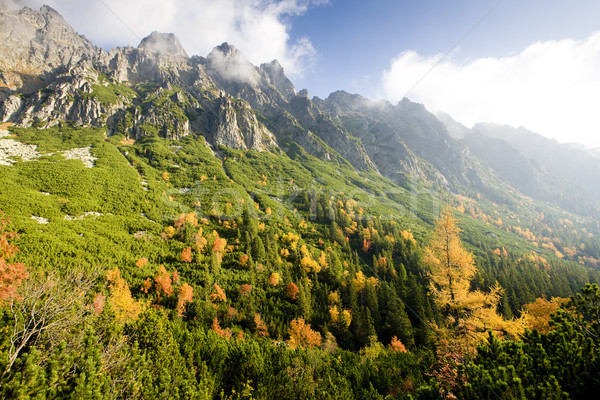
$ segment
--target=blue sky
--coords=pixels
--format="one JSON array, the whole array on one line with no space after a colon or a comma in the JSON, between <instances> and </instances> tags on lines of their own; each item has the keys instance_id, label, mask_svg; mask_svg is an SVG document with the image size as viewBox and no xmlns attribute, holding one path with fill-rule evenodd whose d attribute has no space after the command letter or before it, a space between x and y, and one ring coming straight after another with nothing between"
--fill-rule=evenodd
<instances>
[{"instance_id":1,"label":"blue sky","mask_svg":"<svg viewBox=\"0 0 600 400\"><path fill-rule=\"evenodd\" d=\"M155 30L176 33L189 54L207 55L214 46L226 41L236 46L256 65L278 59L298 89L307 88L310 94L324 98L331 92L339 89L396 102L406 95L412 100L422 103L433 112L445 112L469 127L478 122L493 122L525 127L563 142L575 141L600 148L600 120L597 116L600 96L600 1L594 0L290 0L0 0L37 7L45 3L57 9L74 28L105 49L127 45L137 46L141 38Z\"/></svg>"},{"instance_id":2,"label":"blue sky","mask_svg":"<svg viewBox=\"0 0 600 400\"><path fill-rule=\"evenodd\" d=\"M476 24L475 28L461 41L452 56L461 62L484 57L503 57L517 53L536 41L556 40L569 38L583 39L600 29L600 1L518 0L411 0L374 0L368 1L330 0L328 4L312 7L303 15L293 18L291 22L291 37L309 36L317 52L314 67L301 79L296 78L295 83L300 87L306 87L317 96L325 96L332 91L342 88L372 95L377 93L378 78L382 71L389 67L390 61L402 51L413 50L423 55L445 54Z\"/></svg>"}]
</instances>

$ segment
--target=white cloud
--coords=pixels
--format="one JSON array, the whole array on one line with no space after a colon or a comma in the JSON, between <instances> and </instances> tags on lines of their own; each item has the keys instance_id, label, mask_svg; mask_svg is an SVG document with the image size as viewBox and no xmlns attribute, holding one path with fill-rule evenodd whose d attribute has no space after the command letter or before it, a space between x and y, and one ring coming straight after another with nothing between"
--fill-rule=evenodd
<instances>
[{"instance_id":1,"label":"white cloud","mask_svg":"<svg viewBox=\"0 0 600 400\"><path fill-rule=\"evenodd\" d=\"M316 52L308 38L301 38L295 42L291 41L289 34L290 26L288 17L303 14L311 6L325 3L329 0L121 0L22 0L23 3L33 8L46 4L54 8L79 32L95 43L105 47L110 47L130 45L137 46L140 40L154 31L173 33L179 38L188 54L206 56L212 48L224 42L235 45L254 65L278 59L289 76L300 76L313 62Z\"/></svg>"},{"instance_id":2,"label":"white cloud","mask_svg":"<svg viewBox=\"0 0 600 400\"><path fill-rule=\"evenodd\" d=\"M256 70L243 55L239 53L229 54L224 54L220 49L216 49L208 55L208 59L210 68L215 70L222 78L239 82L257 83L260 78Z\"/></svg>"},{"instance_id":3,"label":"white cloud","mask_svg":"<svg viewBox=\"0 0 600 400\"><path fill-rule=\"evenodd\" d=\"M382 73L383 96L394 102L407 95L412 100L423 103L432 111L445 111L464 124L470 126L477 122L493 122L524 127L562 142L577 142L593 146L600 146L600 121L598 108L600 101L600 31L584 40L565 40L534 43L517 55L503 58L482 58L463 64L453 61L456 55L444 59L442 55L426 57L411 51L403 52L391 62L390 68Z\"/></svg>"}]
</instances>

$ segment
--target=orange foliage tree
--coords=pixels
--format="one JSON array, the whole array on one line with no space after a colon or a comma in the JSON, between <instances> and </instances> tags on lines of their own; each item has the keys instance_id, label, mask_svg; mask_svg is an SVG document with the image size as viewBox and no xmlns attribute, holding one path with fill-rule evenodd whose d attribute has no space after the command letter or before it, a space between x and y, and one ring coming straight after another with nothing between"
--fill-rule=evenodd
<instances>
[{"instance_id":1,"label":"orange foliage tree","mask_svg":"<svg viewBox=\"0 0 600 400\"><path fill-rule=\"evenodd\" d=\"M265 323L261 318L260 314L256 313L254 316L255 329L256 333L260 336L267 337L269 336L267 325Z\"/></svg>"},{"instance_id":2,"label":"orange foliage tree","mask_svg":"<svg viewBox=\"0 0 600 400\"><path fill-rule=\"evenodd\" d=\"M393 336L389 345L389 349L392 351L397 352L407 352L407 351L403 343L395 336Z\"/></svg>"},{"instance_id":3,"label":"orange foliage tree","mask_svg":"<svg viewBox=\"0 0 600 400\"><path fill-rule=\"evenodd\" d=\"M155 287L159 302L161 297L161 293L168 297L168 296L172 295L174 291L172 285L172 281L171 276L165 269L164 265L161 265L158 273L154 279L155 283Z\"/></svg>"},{"instance_id":4,"label":"orange foliage tree","mask_svg":"<svg viewBox=\"0 0 600 400\"><path fill-rule=\"evenodd\" d=\"M94 296L92 304L93 305L94 313L97 315L101 314L104 308L106 301L106 297L103 293L99 293Z\"/></svg>"},{"instance_id":5,"label":"orange foliage tree","mask_svg":"<svg viewBox=\"0 0 600 400\"><path fill-rule=\"evenodd\" d=\"M222 259L223 254L225 251L227 244L227 240L223 238L221 238L217 235L214 240L212 248L212 250L216 257L217 257L217 261L220 263Z\"/></svg>"},{"instance_id":6,"label":"orange foliage tree","mask_svg":"<svg viewBox=\"0 0 600 400\"><path fill-rule=\"evenodd\" d=\"M215 284L213 286L213 290L210 296L211 301L216 302L226 302L227 300L226 295L224 291L219 285Z\"/></svg>"},{"instance_id":7,"label":"orange foliage tree","mask_svg":"<svg viewBox=\"0 0 600 400\"><path fill-rule=\"evenodd\" d=\"M248 284L242 284L239 289L239 292L241 296L248 297L250 294L253 288L252 285Z\"/></svg>"},{"instance_id":8,"label":"orange foliage tree","mask_svg":"<svg viewBox=\"0 0 600 400\"><path fill-rule=\"evenodd\" d=\"M219 335L229 340L231 337L232 333L230 329L229 328L223 329L221 327L217 318L215 317L212 324L211 329L217 333Z\"/></svg>"},{"instance_id":9,"label":"orange foliage tree","mask_svg":"<svg viewBox=\"0 0 600 400\"><path fill-rule=\"evenodd\" d=\"M22 280L27 278L28 274L25 266L21 263L9 263L9 261L19 249L10 242L19 236L14 232L6 231L6 228L10 221L6 218L3 218L3 213L0 212L0 306L15 299L19 299L17 292L17 287L21 284Z\"/></svg>"},{"instance_id":10,"label":"orange foliage tree","mask_svg":"<svg viewBox=\"0 0 600 400\"><path fill-rule=\"evenodd\" d=\"M145 258L139 258L136 262L136 267L138 268L142 268L149 264L149 261Z\"/></svg>"},{"instance_id":11,"label":"orange foliage tree","mask_svg":"<svg viewBox=\"0 0 600 400\"><path fill-rule=\"evenodd\" d=\"M299 292L299 288L298 287L295 283L291 282L286 286L286 294L290 299L295 300Z\"/></svg>"},{"instance_id":12,"label":"orange foliage tree","mask_svg":"<svg viewBox=\"0 0 600 400\"><path fill-rule=\"evenodd\" d=\"M290 348L303 347L316 347L321 346L322 342L322 337L320 333L312 330L310 324L306 324L304 318L299 318L291 321L289 332L290 337L288 344Z\"/></svg>"},{"instance_id":13,"label":"orange foliage tree","mask_svg":"<svg viewBox=\"0 0 600 400\"><path fill-rule=\"evenodd\" d=\"M187 247L183 249L180 255L180 261L188 263L191 263L192 261L192 251L191 247Z\"/></svg>"},{"instance_id":14,"label":"orange foliage tree","mask_svg":"<svg viewBox=\"0 0 600 400\"><path fill-rule=\"evenodd\" d=\"M241 254L238 260L239 265L244 268L248 267L249 257L247 254Z\"/></svg>"},{"instance_id":15,"label":"orange foliage tree","mask_svg":"<svg viewBox=\"0 0 600 400\"><path fill-rule=\"evenodd\" d=\"M187 304L193 302L193 288L189 285L187 283L183 283L179 289L178 300L176 310L179 316L183 316Z\"/></svg>"}]
</instances>

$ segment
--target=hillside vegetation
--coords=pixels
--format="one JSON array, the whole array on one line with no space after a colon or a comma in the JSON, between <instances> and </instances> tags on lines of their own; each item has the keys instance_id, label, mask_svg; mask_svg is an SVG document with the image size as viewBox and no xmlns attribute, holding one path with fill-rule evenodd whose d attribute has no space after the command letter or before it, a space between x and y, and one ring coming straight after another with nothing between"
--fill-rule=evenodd
<instances>
[{"instance_id":1,"label":"hillside vegetation","mask_svg":"<svg viewBox=\"0 0 600 400\"><path fill-rule=\"evenodd\" d=\"M0 297L0 397L15 399L279 399L594 398L598 388L600 227L593 172L597 161L529 134L515 140L513 130L481 125L463 138L453 138L444 124L422 106L405 99L395 106L339 91L322 100L296 91L277 61L253 67L235 47L223 43L205 57L188 57L174 35L154 33L139 45L105 52L74 32L55 11L45 6L40 10L0 11L11 25L21 27L4 48L0 76ZM539 152L545 149L572 159L564 172ZM230 76L230 68L242 66L251 72L248 80ZM36 55L25 70L23 47ZM1 26L0 38L13 33Z\"/></svg>"}]
</instances>

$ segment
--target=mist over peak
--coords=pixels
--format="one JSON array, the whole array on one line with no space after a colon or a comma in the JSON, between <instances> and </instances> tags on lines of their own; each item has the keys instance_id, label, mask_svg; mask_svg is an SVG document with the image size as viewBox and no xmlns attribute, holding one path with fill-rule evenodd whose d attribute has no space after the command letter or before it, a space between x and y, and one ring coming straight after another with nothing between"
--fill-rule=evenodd
<instances>
[{"instance_id":1,"label":"mist over peak","mask_svg":"<svg viewBox=\"0 0 600 400\"><path fill-rule=\"evenodd\" d=\"M257 84L260 78L255 66L240 52L235 47L225 42L212 50L207 57L207 65L208 69L224 80L242 83Z\"/></svg>"},{"instance_id":2,"label":"mist over peak","mask_svg":"<svg viewBox=\"0 0 600 400\"><path fill-rule=\"evenodd\" d=\"M138 47L140 49L159 53L168 54L174 56L188 58L188 55L181 44L178 38L172 33L164 33L153 31L150 35L142 39Z\"/></svg>"}]
</instances>

